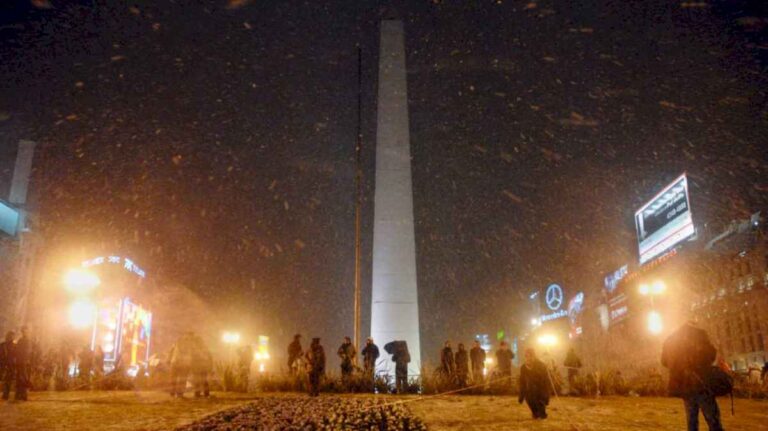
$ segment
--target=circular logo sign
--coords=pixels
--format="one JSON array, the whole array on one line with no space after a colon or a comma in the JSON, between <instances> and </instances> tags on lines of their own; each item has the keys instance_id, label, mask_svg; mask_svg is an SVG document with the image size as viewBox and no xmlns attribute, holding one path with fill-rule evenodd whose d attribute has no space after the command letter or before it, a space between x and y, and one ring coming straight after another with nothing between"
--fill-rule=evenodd
<instances>
[{"instance_id":1,"label":"circular logo sign","mask_svg":"<svg viewBox=\"0 0 768 431\"><path fill-rule=\"evenodd\" d=\"M546 291L546 303L549 308L554 311L560 309L563 303L563 299L564 297L562 288L556 284L551 284Z\"/></svg>"}]
</instances>

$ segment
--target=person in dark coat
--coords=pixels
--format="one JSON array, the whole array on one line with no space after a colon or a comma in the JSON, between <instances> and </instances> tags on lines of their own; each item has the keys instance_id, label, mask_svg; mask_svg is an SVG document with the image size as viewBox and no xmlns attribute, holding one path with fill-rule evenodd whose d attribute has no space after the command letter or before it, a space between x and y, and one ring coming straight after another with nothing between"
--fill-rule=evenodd
<instances>
[{"instance_id":1,"label":"person in dark coat","mask_svg":"<svg viewBox=\"0 0 768 431\"><path fill-rule=\"evenodd\" d=\"M511 378L512 374L512 360L514 359L514 355L512 351L508 349L508 344L504 341L502 341L499 348L496 352L497 366L500 377Z\"/></svg>"},{"instance_id":2,"label":"person in dark coat","mask_svg":"<svg viewBox=\"0 0 768 431\"><path fill-rule=\"evenodd\" d=\"M710 341L706 332L695 326L692 322L688 322L679 328L665 340L662 349L661 361L663 366L669 369L669 378L668 389L671 396L683 398L686 412L686 418L689 431L698 431L698 411L701 410L708 425L710 431L719 431L723 430L720 417L720 412L715 397L705 385L705 380L716 358L716 350Z\"/></svg>"},{"instance_id":3,"label":"person in dark coat","mask_svg":"<svg viewBox=\"0 0 768 431\"><path fill-rule=\"evenodd\" d=\"M32 356L32 347L28 327L24 326L21 329L21 336L17 341L14 349L13 360L16 387L15 400L27 401L27 392L30 382L30 372Z\"/></svg>"},{"instance_id":4,"label":"person in dark coat","mask_svg":"<svg viewBox=\"0 0 768 431\"><path fill-rule=\"evenodd\" d=\"M366 344L361 353L363 357L363 362L365 375L370 379L372 379L375 372L376 362L380 355L379 349L374 343L372 337L367 337Z\"/></svg>"},{"instance_id":5,"label":"person in dark coat","mask_svg":"<svg viewBox=\"0 0 768 431\"><path fill-rule=\"evenodd\" d=\"M574 348L570 348L566 356L564 363L564 367L566 367L568 372L568 376L569 390L573 390L574 384L575 379L578 374L579 370L582 366L581 360L576 354Z\"/></svg>"},{"instance_id":6,"label":"person in dark coat","mask_svg":"<svg viewBox=\"0 0 768 431\"><path fill-rule=\"evenodd\" d=\"M346 385L349 381L353 373L357 356L357 352L355 347L352 343L350 337L344 337L344 343L338 348L337 354L341 360L341 368L342 382Z\"/></svg>"},{"instance_id":7,"label":"person in dark coat","mask_svg":"<svg viewBox=\"0 0 768 431\"><path fill-rule=\"evenodd\" d=\"M298 362L304 353L303 352L300 341L302 336L299 334L295 334L293 340L289 345L287 350L288 358L288 369L290 374L295 374L298 370Z\"/></svg>"},{"instance_id":8,"label":"person in dark coat","mask_svg":"<svg viewBox=\"0 0 768 431\"><path fill-rule=\"evenodd\" d=\"M14 354L14 343L15 333L12 331L7 331L4 342L0 344L0 382L3 386L2 393L2 400L8 400L14 377L14 366L13 362Z\"/></svg>"},{"instance_id":9,"label":"person in dark coat","mask_svg":"<svg viewBox=\"0 0 768 431\"><path fill-rule=\"evenodd\" d=\"M448 381L453 381L455 374L455 360L450 341L446 341L442 350L441 351L441 371L444 378Z\"/></svg>"},{"instance_id":10,"label":"person in dark coat","mask_svg":"<svg viewBox=\"0 0 768 431\"><path fill-rule=\"evenodd\" d=\"M384 347L386 352L392 355L391 359L395 364L395 375L396 393L403 393L408 391L408 364L410 363L411 359L406 341L401 340L398 340L387 343Z\"/></svg>"},{"instance_id":11,"label":"person in dark coat","mask_svg":"<svg viewBox=\"0 0 768 431\"><path fill-rule=\"evenodd\" d=\"M455 355L455 363L456 377L459 387L463 388L467 386L468 377L469 373L469 357L468 353L463 344L464 343L459 343Z\"/></svg>"},{"instance_id":12,"label":"person in dark coat","mask_svg":"<svg viewBox=\"0 0 768 431\"><path fill-rule=\"evenodd\" d=\"M306 358L309 375L309 386L310 396L319 396L319 389L321 381L325 371L326 359L323 347L320 344L320 338L313 338L312 342L306 354Z\"/></svg>"},{"instance_id":13,"label":"person in dark coat","mask_svg":"<svg viewBox=\"0 0 768 431\"><path fill-rule=\"evenodd\" d=\"M470 351L470 358L473 378L475 382L479 382L483 380L484 375L483 372L485 365L486 358L486 354L485 350L480 347L479 341L475 340L472 348Z\"/></svg>"},{"instance_id":14,"label":"person in dark coat","mask_svg":"<svg viewBox=\"0 0 768 431\"><path fill-rule=\"evenodd\" d=\"M537 358L533 349L527 349L525 352L525 362L520 370L520 391L518 400L520 404L525 400L532 413L533 419L543 419L547 418L546 407L549 403L551 384L546 366L542 361Z\"/></svg>"}]
</instances>

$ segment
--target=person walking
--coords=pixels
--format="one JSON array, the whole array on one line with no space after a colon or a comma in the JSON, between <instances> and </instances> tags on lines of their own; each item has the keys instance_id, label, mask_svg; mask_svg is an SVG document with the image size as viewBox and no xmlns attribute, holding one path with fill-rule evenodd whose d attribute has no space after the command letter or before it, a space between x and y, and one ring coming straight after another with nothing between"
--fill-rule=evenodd
<instances>
[{"instance_id":1,"label":"person walking","mask_svg":"<svg viewBox=\"0 0 768 431\"><path fill-rule=\"evenodd\" d=\"M351 338L347 336L348 337L344 337L344 341L337 351L337 355L341 358L341 370L342 382L344 385L348 385L352 376L354 370L357 354L356 348L352 343Z\"/></svg>"},{"instance_id":2,"label":"person walking","mask_svg":"<svg viewBox=\"0 0 768 431\"><path fill-rule=\"evenodd\" d=\"M508 344L503 340L500 344L499 349L496 351L496 355L498 371L500 377L510 379L512 375L512 361L514 358L514 353L508 348Z\"/></svg>"},{"instance_id":3,"label":"person walking","mask_svg":"<svg viewBox=\"0 0 768 431\"><path fill-rule=\"evenodd\" d=\"M662 349L661 362L663 366L669 369L669 380L668 387L669 395L682 398L685 408L688 431L698 431L699 417L699 410L701 410L710 431L723 431L719 409L714 395L705 382L712 369L712 365L716 358L716 350L705 331L699 328L692 322L687 322L670 335L664 342Z\"/></svg>"},{"instance_id":4,"label":"person walking","mask_svg":"<svg viewBox=\"0 0 768 431\"><path fill-rule=\"evenodd\" d=\"M301 334L295 334L293 340L289 345L287 349L288 357L288 368L289 374L297 374L299 367L298 363L304 354L301 345Z\"/></svg>"},{"instance_id":5,"label":"person walking","mask_svg":"<svg viewBox=\"0 0 768 431\"><path fill-rule=\"evenodd\" d=\"M534 350L529 348L525 352L525 361L520 371L520 391L518 399L520 405L525 400L531 412L534 419L547 419L546 407L549 403L550 391L551 385L546 365L542 361L537 358Z\"/></svg>"},{"instance_id":6,"label":"person walking","mask_svg":"<svg viewBox=\"0 0 768 431\"><path fill-rule=\"evenodd\" d=\"M375 368L376 366L376 362L380 355L379 349L374 342L372 337L367 337L366 344L361 353L363 357L364 373L367 379L372 380L374 379Z\"/></svg>"},{"instance_id":7,"label":"person walking","mask_svg":"<svg viewBox=\"0 0 768 431\"><path fill-rule=\"evenodd\" d=\"M575 380L578 375L579 371L582 366L581 360L577 355L574 348L571 347L567 353L563 366L567 369L568 373L568 377L569 391L574 392Z\"/></svg>"},{"instance_id":8,"label":"person walking","mask_svg":"<svg viewBox=\"0 0 768 431\"><path fill-rule=\"evenodd\" d=\"M21 331L21 336L16 342L13 352L13 363L16 387L15 394L15 400L20 401L27 401L27 392L30 382L30 372L32 356L32 347L29 334L29 330L27 326L22 326Z\"/></svg>"},{"instance_id":9,"label":"person walking","mask_svg":"<svg viewBox=\"0 0 768 431\"><path fill-rule=\"evenodd\" d=\"M475 340L472 348L470 351L470 358L472 370L472 377L476 383L481 382L484 378L483 370L484 370L486 358L486 353L484 349L482 349L478 340Z\"/></svg>"},{"instance_id":10,"label":"person walking","mask_svg":"<svg viewBox=\"0 0 768 431\"><path fill-rule=\"evenodd\" d=\"M467 384L469 372L469 356L467 351L463 343L459 343L455 355L455 369L457 382L460 388L465 388Z\"/></svg>"},{"instance_id":11,"label":"person walking","mask_svg":"<svg viewBox=\"0 0 768 431\"><path fill-rule=\"evenodd\" d=\"M325 371L326 359L324 350L320 342L320 338L313 338L310 346L305 356L306 356L307 366L309 374L309 396L319 396L320 388L320 384Z\"/></svg>"},{"instance_id":12,"label":"person walking","mask_svg":"<svg viewBox=\"0 0 768 431\"><path fill-rule=\"evenodd\" d=\"M186 333L180 337L171 349L169 356L169 360L171 368L171 396L182 398L186 387L188 377L191 370L192 360L192 333Z\"/></svg>"},{"instance_id":13,"label":"person walking","mask_svg":"<svg viewBox=\"0 0 768 431\"><path fill-rule=\"evenodd\" d=\"M455 360L450 341L445 341L443 349L441 351L441 372L446 382L452 383L455 375Z\"/></svg>"},{"instance_id":14,"label":"person walking","mask_svg":"<svg viewBox=\"0 0 768 431\"><path fill-rule=\"evenodd\" d=\"M15 333L12 331L8 331L3 342L0 345L0 382L2 385L2 400L9 400L10 392L13 382L14 376L14 366L13 362Z\"/></svg>"}]
</instances>

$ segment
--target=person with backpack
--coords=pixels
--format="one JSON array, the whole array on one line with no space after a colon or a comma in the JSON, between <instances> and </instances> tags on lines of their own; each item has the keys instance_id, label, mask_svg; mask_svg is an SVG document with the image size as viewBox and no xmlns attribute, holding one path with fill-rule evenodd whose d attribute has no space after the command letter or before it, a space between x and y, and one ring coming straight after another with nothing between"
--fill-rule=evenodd
<instances>
[{"instance_id":1,"label":"person with backpack","mask_svg":"<svg viewBox=\"0 0 768 431\"><path fill-rule=\"evenodd\" d=\"M671 396L682 398L685 406L687 427L688 431L698 431L699 409L703 414L710 431L723 431L719 409L715 396L728 388L722 388L722 371L712 366L716 358L716 351L705 331L697 327L691 322L687 322L668 337L663 344L661 360L662 365L670 370L668 389Z\"/></svg>"}]
</instances>

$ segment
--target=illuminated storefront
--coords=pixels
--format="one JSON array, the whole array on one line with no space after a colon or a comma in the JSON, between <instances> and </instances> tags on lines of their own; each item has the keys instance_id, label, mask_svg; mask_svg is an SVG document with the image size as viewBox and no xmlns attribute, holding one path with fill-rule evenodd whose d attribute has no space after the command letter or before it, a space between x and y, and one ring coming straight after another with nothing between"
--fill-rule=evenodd
<instances>
[{"instance_id":1,"label":"illuminated storefront","mask_svg":"<svg viewBox=\"0 0 768 431\"><path fill-rule=\"evenodd\" d=\"M126 297L116 303L108 304L100 307L96 324L93 329L93 335L90 348L94 350L99 346L104 353L105 370L110 371L119 366L134 377L140 368L146 368L150 355L152 320L152 313Z\"/></svg>"}]
</instances>

